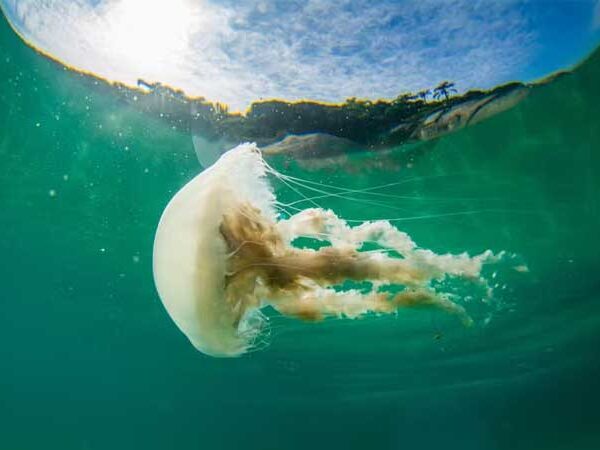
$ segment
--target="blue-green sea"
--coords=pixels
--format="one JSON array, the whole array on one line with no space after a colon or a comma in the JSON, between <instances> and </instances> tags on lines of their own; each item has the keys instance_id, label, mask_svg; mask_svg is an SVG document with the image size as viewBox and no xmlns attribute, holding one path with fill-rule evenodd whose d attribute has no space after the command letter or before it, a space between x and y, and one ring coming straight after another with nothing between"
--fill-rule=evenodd
<instances>
[{"instance_id":1,"label":"blue-green sea","mask_svg":"<svg viewBox=\"0 0 600 450\"><path fill-rule=\"evenodd\" d=\"M202 449L289 450L303 449L590 450L600 448L600 53L595 52L571 72L536 87L512 109L434 140L408 143L378 151L353 152L342 157L305 160L290 155L273 157L269 162L282 173L356 192L351 198L323 197L318 203L347 219L397 218L396 225L422 246L443 253L507 251L525 271L500 265L492 283L498 283L491 304L468 306L476 325L467 328L454 318L435 311L407 310L391 316L372 316L356 320L328 319L320 323L304 323L267 310L270 322L268 345L241 358L217 359L198 353L170 320L156 292L152 275L152 250L155 228L166 204L176 191L201 170L189 131L137 108L103 81L67 69L25 45L2 18L0 32L0 450ZM356 191L387 184L385 202L373 202ZM297 202L296 192L274 182L275 193L282 202Z\"/></svg>"}]
</instances>

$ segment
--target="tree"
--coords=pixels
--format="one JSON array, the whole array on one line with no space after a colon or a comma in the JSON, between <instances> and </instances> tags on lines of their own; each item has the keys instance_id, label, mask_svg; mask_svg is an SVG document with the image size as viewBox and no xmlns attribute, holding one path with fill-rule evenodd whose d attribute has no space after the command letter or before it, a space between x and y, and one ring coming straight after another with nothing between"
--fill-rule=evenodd
<instances>
[{"instance_id":1,"label":"tree","mask_svg":"<svg viewBox=\"0 0 600 450\"><path fill-rule=\"evenodd\" d=\"M422 100L422 101L426 101L427 98L431 91L427 89L428 90L422 90L416 93L416 97Z\"/></svg>"},{"instance_id":2,"label":"tree","mask_svg":"<svg viewBox=\"0 0 600 450\"><path fill-rule=\"evenodd\" d=\"M439 100L442 96L447 101L449 98L451 92L457 93L457 91L454 87L455 83L447 81L443 81L443 82L433 89L433 99Z\"/></svg>"}]
</instances>

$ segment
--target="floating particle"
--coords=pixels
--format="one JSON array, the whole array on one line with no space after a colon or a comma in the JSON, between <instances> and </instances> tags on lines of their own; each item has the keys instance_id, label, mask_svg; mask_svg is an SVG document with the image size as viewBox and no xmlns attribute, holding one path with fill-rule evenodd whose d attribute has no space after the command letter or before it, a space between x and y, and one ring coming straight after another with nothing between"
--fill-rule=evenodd
<instances>
[{"instance_id":1,"label":"floating particle","mask_svg":"<svg viewBox=\"0 0 600 450\"><path fill-rule=\"evenodd\" d=\"M528 266L524 265L519 265L514 267L514 270L521 273L528 273L529 271L529 270Z\"/></svg>"}]
</instances>

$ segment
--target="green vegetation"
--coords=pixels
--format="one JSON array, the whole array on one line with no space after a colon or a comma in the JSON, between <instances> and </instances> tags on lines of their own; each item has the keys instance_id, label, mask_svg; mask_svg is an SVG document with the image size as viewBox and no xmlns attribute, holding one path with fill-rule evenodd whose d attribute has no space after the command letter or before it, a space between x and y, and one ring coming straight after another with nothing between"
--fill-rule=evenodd
<instances>
[{"instance_id":1,"label":"green vegetation","mask_svg":"<svg viewBox=\"0 0 600 450\"><path fill-rule=\"evenodd\" d=\"M246 141L254 141L261 145L268 145L278 141L289 135L299 135L315 133L322 133L350 140L363 148L375 149L393 146L409 141L422 121L436 111L446 111L463 102L522 85L516 82L491 91L470 91L462 95L451 96L456 90L452 82L444 81L432 90L423 90L416 93L404 93L391 100L370 100L351 98L340 104L327 104L309 101L289 102L282 100L267 100L253 103L245 113L230 113L226 104L212 103L201 97L189 98L181 91L156 83L150 83L140 80L138 86L142 89L134 89L121 85L117 85L119 94L125 101L139 109L169 123L175 128L193 133L211 141L220 140L234 144Z\"/></svg>"}]
</instances>

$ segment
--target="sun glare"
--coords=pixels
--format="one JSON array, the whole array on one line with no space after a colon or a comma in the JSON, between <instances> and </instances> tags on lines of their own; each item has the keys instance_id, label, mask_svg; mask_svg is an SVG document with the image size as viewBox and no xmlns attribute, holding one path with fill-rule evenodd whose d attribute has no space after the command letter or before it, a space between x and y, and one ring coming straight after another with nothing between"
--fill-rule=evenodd
<instances>
[{"instance_id":1,"label":"sun glare","mask_svg":"<svg viewBox=\"0 0 600 450\"><path fill-rule=\"evenodd\" d=\"M194 18L192 5L190 0L116 0L110 4L106 15L108 47L130 65L149 75L167 64L178 64L179 58L183 58L190 43L190 39Z\"/></svg>"}]
</instances>

